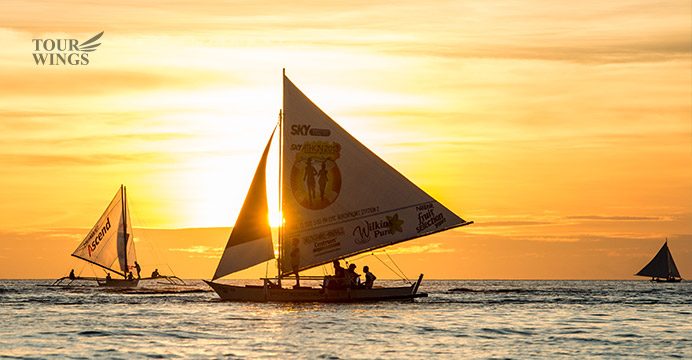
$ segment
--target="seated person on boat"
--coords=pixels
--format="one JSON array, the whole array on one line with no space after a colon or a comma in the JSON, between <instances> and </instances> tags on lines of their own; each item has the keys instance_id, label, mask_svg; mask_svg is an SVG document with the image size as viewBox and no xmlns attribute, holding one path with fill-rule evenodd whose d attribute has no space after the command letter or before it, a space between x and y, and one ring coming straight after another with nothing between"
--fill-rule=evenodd
<instances>
[{"instance_id":1,"label":"seated person on boat","mask_svg":"<svg viewBox=\"0 0 692 360\"><path fill-rule=\"evenodd\" d=\"M365 277L365 283L361 284L363 288L367 289L371 289L373 286L375 279L376 281L376 276L369 271L369 267L364 265L363 270Z\"/></svg>"},{"instance_id":2,"label":"seated person on boat","mask_svg":"<svg viewBox=\"0 0 692 360\"><path fill-rule=\"evenodd\" d=\"M359 286L360 284L360 275L355 272L356 265L352 263L349 266L345 273L346 286L349 288L355 288Z\"/></svg>"},{"instance_id":3,"label":"seated person on boat","mask_svg":"<svg viewBox=\"0 0 692 360\"><path fill-rule=\"evenodd\" d=\"M330 289L338 289L345 288L345 269L340 265L339 260L333 260L334 272L335 272L334 276L324 276L324 282L323 287Z\"/></svg>"}]
</instances>

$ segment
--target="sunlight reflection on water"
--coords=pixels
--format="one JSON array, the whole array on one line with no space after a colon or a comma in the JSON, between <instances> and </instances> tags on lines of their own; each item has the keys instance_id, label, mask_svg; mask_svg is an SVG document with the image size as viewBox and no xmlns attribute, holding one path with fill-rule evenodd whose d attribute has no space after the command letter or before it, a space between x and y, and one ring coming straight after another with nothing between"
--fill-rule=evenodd
<instances>
[{"instance_id":1,"label":"sunlight reflection on water","mask_svg":"<svg viewBox=\"0 0 692 360\"><path fill-rule=\"evenodd\" d=\"M57 289L37 286L51 281L1 280L0 286L0 357L33 358L99 357L114 358L322 358L355 359L390 358L553 358L557 357L648 358L664 356L690 358L692 331L690 325L692 283L658 284L641 281L425 281L420 289L430 293L429 297L409 301L345 304L234 303L222 301L211 291L181 292L138 291L134 293L104 291L98 288ZM208 289L202 282L194 282L198 289Z\"/></svg>"}]
</instances>

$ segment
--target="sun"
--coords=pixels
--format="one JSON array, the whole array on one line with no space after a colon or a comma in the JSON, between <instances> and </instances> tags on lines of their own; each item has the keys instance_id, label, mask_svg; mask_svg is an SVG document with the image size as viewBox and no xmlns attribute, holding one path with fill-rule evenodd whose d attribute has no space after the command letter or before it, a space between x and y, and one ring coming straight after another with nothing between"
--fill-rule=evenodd
<instances>
[{"instance_id":1,"label":"sun","mask_svg":"<svg viewBox=\"0 0 692 360\"><path fill-rule=\"evenodd\" d=\"M282 223L282 212L277 210L270 210L268 214L269 223L271 227L279 227Z\"/></svg>"}]
</instances>

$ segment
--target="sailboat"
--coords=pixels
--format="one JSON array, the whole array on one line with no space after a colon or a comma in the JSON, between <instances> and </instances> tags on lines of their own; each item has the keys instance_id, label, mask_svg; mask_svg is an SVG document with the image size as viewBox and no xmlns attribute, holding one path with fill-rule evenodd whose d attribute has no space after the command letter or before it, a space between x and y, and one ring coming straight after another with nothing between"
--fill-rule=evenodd
<instances>
[{"instance_id":1,"label":"sailboat","mask_svg":"<svg viewBox=\"0 0 692 360\"><path fill-rule=\"evenodd\" d=\"M680 274L676 266L671 253L668 247L666 237L666 241L658 252L650 262L635 275L640 276L651 277L651 281L662 282L680 282L681 278Z\"/></svg>"},{"instance_id":2,"label":"sailboat","mask_svg":"<svg viewBox=\"0 0 692 360\"><path fill-rule=\"evenodd\" d=\"M158 275L158 270L150 277L140 278L132 228L125 186L121 185L116 194L98 221L71 255L103 269L107 272L106 278L74 276L74 269L69 275L56 280L52 285L60 285L68 280L67 286L75 280L86 280L95 281L101 286L124 287L136 287L140 280L165 279L172 284L185 282L175 276ZM118 275L123 278L112 278L110 273Z\"/></svg>"},{"instance_id":3,"label":"sailboat","mask_svg":"<svg viewBox=\"0 0 692 360\"><path fill-rule=\"evenodd\" d=\"M363 145L321 110L289 80L283 71L283 109L261 157L243 205L211 281L205 281L223 300L311 302L348 302L414 298L428 295L418 292L424 274L408 286L388 287L329 286L330 276L312 279L325 281L320 287L299 286L299 272L377 249L472 223L459 217L422 190ZM267 158L277 127L279 138L279 211L284 219L278 230L278 250L275 256L268 216L266 173ZM263 278L263 285L236 286L217 282L218 278L276 258L278 273L277 278ZM281 280L295 276L296 286L284 287Z\"/></svg>"}]
</instances>

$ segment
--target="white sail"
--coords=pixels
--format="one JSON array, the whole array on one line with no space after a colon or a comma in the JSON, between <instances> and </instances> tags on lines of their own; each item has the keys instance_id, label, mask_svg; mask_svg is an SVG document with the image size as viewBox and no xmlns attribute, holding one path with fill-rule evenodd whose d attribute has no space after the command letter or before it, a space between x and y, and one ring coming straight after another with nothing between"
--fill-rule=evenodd
<instances>
[{"instance_id":1,"label":"white sail","mask_svg":"<svg viewBox=\"0 0 692 360\"><path fill-rule=\"evenodd\" d=\"M274 258L271 230L268 219L268 208L266 186L266 163L269 150L274 133L272 133L263 153L244 202L224 251L212 280L249 267Z\"/></svg>"},{"instance_id":2,"label":"white sail","mask_svg":"<svg viewBox=\"0 0 692 360\"><path fill-rule=\"evenodd\" d=\"M281 252L281 274L292 274L295 268L305 269L337 259L463 225L469 224L442 205L390 166L349 134L307 98L288 78L284 76L283 167L282 179L284 230Z\"/></svg>"},{"instance_id":3,"label":"white sail","mask_svg":"<svg viewBox=\"0 0 692 360\"><path fill-rule=\"evenodd\" d=\"M124 276L134 265L136 258L132 236L132 230L129 219L129 213L125 204L124 187L121 187L103 214L85 238L71 255L100 266Z\"/></svg>"},{"instance_id":4,"label":"white sail","mask_svg":"<svg viewBox=\"0 0 692 360\"><path fill-rule=\"evenodd\" d=\"M132 227L129 209L127 202L127 198L124 186L122 189L123 193L124 213L121 219L121 224L118 228L118 242L117 246L118 254L118 263L120 268L124 273L135 271L135 265L136 257Z\"/></svg>"}]
</instances>

